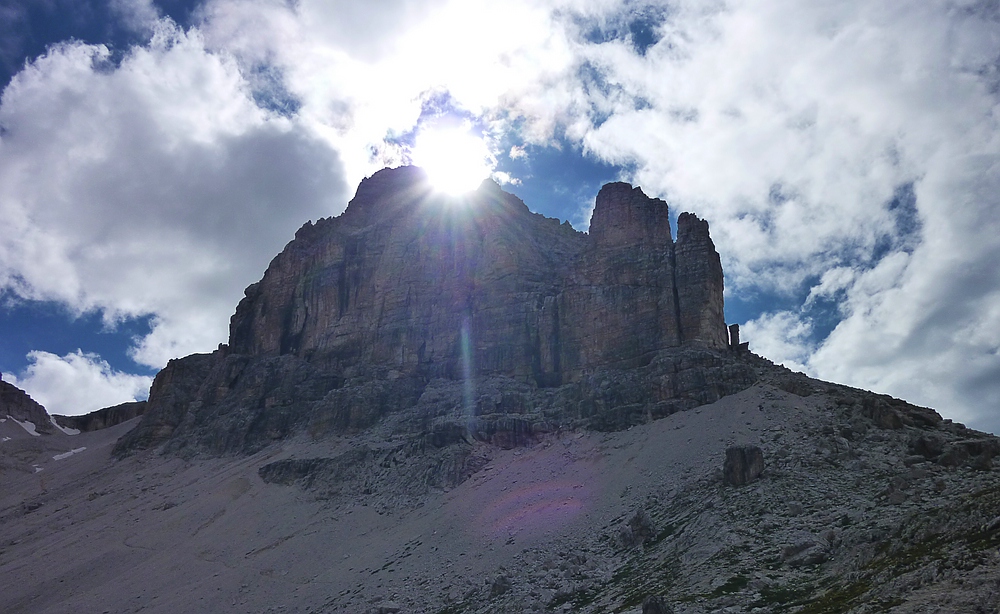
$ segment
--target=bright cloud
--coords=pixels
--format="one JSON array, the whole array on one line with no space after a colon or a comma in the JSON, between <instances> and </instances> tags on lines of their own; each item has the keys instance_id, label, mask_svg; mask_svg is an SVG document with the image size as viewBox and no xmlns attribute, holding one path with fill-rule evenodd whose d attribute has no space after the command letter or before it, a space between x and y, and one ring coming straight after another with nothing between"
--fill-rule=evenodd
<instances>
[{"instance_id":1,"label":"bright cloud","mask_svg":"<svg viewBox=\"0 0 1000 614\"><path fill-rule=\"evenodd\" d=\"M337 153L293 121L269 114L254 103L232 59L206 51L197 32L185 33L163 20L149 47L134 49L118 66L110 65L108 49L73 42L53 49L16 76L4 92L0 112L0 226L0 284L32 299L61 301L80 312L101 308L111 326L119 318L154 313L154 332L138 343L134 354L138 362L160 368L169 358L212 348L226 339L228 318L246 286L258 279L265 265L304 221L338 213L344 206L345 194Z\"/></svg>"},{"instance_id":2,"label":"bright cloud","mask_svg":"<svg viewBox=\"0 0 1000 614\"><path fill-rule=\"evenodd\" d=\"M71 415L81 415L98 409L122 403L146 399L153 378L124 373L114 370L98 356L77 351L61 357L47 352L35 351L28 356L31 363L22 376L17 378L4 373L4 379L10 379L10 383L23 389L35 400L42 404L50 414Z\"/></svg>"},{"instance_id":3,"label":"bright cloud","mask_svg":"<svg viewBox=\"0 0 1000 614\"><path fill-rule=\"evenodd\" d=\"M302 104L297 113L301 121L330 142L342 154L348 179L352 184L386 164L399 164L405 152L380 147L387 135L404 133L416 126L428 99L446 91L457 106L504 130L503 118L514 112L527 122L521 129L526 138L547 139L568 107L575 107L579 93L570 78L576 63L573 41L545 4L514 1L502 5L481 0L376 3L361 9L355 3L308 0L291 5L263 0L214 0L205 5L202 29L210 46L231 52L246 69L266 65L281 73L283 87Z\"/></svg>"},{"instance_id":4,"label":"bright cloud","mask_svg":"<svg viewBox=\"0 0 1000 614\"><path fill-rule=\"evenodd\" d=\"M421 131L417 136L411 155L412 163L423 168L426 172L431 183L435 188L450 194L458 194L476 189L492 172L491 155L483 139L472 134L467 127L434 127Z\"/></svg>"},{"instance_id":5,"label":"bright cloud","mask_svg":"<svg viewBox=\"0 0 1000 614\"><path fill-rule=\"evenodd\" d=\"M807 362L814 347L811 347L812 324L795 312L787 311L765 313L741 326L741 339L752 339L754 352L793 369L801 371L807 370Z\"/></svg>"}]
</instances>

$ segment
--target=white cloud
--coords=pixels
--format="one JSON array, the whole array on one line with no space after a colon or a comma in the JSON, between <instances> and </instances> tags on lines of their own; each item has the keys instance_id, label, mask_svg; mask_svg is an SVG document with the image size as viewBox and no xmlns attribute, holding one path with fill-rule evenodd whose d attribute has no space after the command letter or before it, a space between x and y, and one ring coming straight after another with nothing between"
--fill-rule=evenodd
<instances>
[{"instance_id":1,"label":"white cloud","mask_svg":"<svg viewBox=\"0 0 1000 614\"><path fill-rule=\"evenodd\" d=\"M811 322L802 318L799 314L789 311L781 311L763 314L741 325L741 338L751 343L753 351L793 370L808 371L807 362L814 347L810 341L813 330Z\"/></svg>"},{"instance_id":2,"label":"white cloud","mask_svg":"<svg viewBox=\"0 0 1000 614\"><path fill-rule=\"evenodd\" d=\"M112 10L118 14L123 23L134 31L146 33L154 30L161 16L159 10L151 0L110 0L109 5Z\"/></svg>"},{"instance_id":3,"label":"white cloud","mask_svg":"<svg viewBox=\"0 0 1000 614\"><path fill-rule=\"evenodd\" d=\"M28 356L31 363L20 377L4 374L4 378L25 391L51 414L70 415L80 415L106 407L147 398L152 377L133 375L113 370L108 363L93 354L84 354L79 350L61 357L47 352L33 351Z\"/></svg>"},{"instance_id":4,"label":"white cloud","mask_svg":"<svg viewBox=\"0 0 1000 614\"><path fill-rule=\"evenodd\" d=\"M101 308L110 324L121 317L154 314L154 331L136 346L136 360L158 368L170 358L213 348L227 337L228 319L246 286L259 278L268 261L306 220L340 213L346 200L337 153L298 124L256 107L234 62L224 54L206 52L197 31L185 33L162 19L151 45L133 49L118 66L109 66L106 48L72 42L52 49L17 76L4 92L0 112L0 222L6 230L0 238L0 286L14 288L25 298L61 301L80 312Z\"/></svg>"},{"instance_id":5,"label":"white cloud","mask_svg":"<svg viewBox=\"0 0 1000 614\"><path fill-rule=\"evenodd\" d=\"M348 181L352 184L385 164L399 161L381 146L384 137L413 129L426 102L435 96L446 93L453 104L504 130L509 127L505 120L510 113L519 114L526 123L520 128L525 139L542 140L551 137L556 121L580 100L571 77L576 64L575 45L545 2L513 1L501 5L483 0L432 0L362 5L305 0L292 5L264 0L212 0L202 11L202 27L209 45L233 54L243 66L267 65L277 68L288 91L300 101L299 119L343 153ZM371 148L388 153L390 158L368 156Z\"/></svg>"},{"instance_id":6,"label":"white cloud","mask_svg":"<svg viewBox=\"0 0 1000 614\"><path fill-rule=\"evenodd\" d=\"M849 288L846 303L848 314L810 359L810 367L823 377L887 391L936 408L957 419L994 432L1000 432L1000 335L1000 272L995 264L1000 261L1000 217L1000 156L957 156L944 168L936 168L918 185L917 198L948 205L929 209L927 237L911 255L897 254L862 276Z\"/></svg>"}]
</instances>

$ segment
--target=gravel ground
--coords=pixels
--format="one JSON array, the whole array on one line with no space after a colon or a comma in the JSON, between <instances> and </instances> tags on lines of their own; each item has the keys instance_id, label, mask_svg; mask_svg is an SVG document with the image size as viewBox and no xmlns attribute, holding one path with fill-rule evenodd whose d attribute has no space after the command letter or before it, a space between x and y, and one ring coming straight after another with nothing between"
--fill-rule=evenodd
<instances>
[{"instance_id":1,"label":"gravel ground","mask_svg":"<svg viewBox=\"0 0 1000 614\"><path fill-rule=\"evenodd\" d=\"M0 609L5 613L133 612L638 612L645 595L664 594L677 612L970 611L997 598L1000 560L988 516L999 485L996 471L944 467L914 457L907 447L917 432L912 428L880 429L856 414L850 395L868 394L834 385L803 397L762 383L717 402L617 433L560 432L529 447L505 450L469 443L482 467L459 486L400 496L405 487L372 489L364 473L347 478L338 492L263 482L258 468L281 459L330 457L354 446L352 438L287 439L254 456L185 460L149 452L114 462L109 453L115 441L134 421L101 431L34 437L10 419L0 424ZM764 476L746 487L724 487L721 468L728 445L759 445L766 456Z\"/></svg>"}]
</instances>

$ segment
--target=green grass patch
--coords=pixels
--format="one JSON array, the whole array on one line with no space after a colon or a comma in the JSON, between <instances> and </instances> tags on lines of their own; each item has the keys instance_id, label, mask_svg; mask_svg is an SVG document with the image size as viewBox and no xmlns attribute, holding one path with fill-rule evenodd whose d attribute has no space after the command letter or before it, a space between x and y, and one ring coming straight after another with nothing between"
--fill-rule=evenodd
<instances>
[{"instance_id":1,"label":"green grass patch","mask_svg":"<svg viewBox=\"0 0 1000 614\"><path fill-rule=\"evenodd\" d=\"M741 575L737 575L732 577L723 584L718 587L709 594L709 598L717 598L723 595L736 593L744 589L749 583L749 579Z\"/></svg>"},{"instance_id":2,"label":"green grass patch","mask_svg":"<svg viewBox=\"0 0 1000 614\"><path fill-rule=\"evenodd\" d=\"M799 614L839 614L850 610L859 598L871 588L870 584L864 581L860 581L843 586L834 587L819 597L809 601L799 610Z\"/></svg>"},{"instance_id":3,"label":"green grass patch","mask_svg":"<svg viewBox=\"0 0 1000 614\"><path fill-rule=\"evenodd\" d=\"M590 589L582 589L568 593L558 595L551 600L547 606L551 610L559 607L568 603L573 605L577 609L589 605L595 601L600 591L597 589L592 588Z\"/></svg>"},{"instance_id":4,"label":"green grass patch","mask_svg":"<svg viewBox=\"0 0 1000 614\"><path fill-rule=\"evenodd\" d=\"M788 607L802 603L815 589L811 586L773 586L762 588L759 592L761 598L752 604L755 607L778 607L783 606Z\"/></svg>"},{"instance_id":5,"label":"green grass patch","mask_svg":"<svg viewBox=\"0 0 1000 614\"><path fill-rule=\"evenodd\" d=\"M663 529L659 531L649 544L650 546L654 545L671 536L676 532L676 527L672 524L667 524Z\"/></svg>"}]
</instances>

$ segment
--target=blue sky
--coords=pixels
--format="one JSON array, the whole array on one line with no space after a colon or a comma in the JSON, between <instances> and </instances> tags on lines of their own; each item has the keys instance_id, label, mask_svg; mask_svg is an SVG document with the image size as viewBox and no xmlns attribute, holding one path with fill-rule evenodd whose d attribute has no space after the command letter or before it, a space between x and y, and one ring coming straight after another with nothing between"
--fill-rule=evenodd
<instances>
[{"instance_id":1,"label":"blue sky","mask_svg":"<svg viewBox=\"0 0 1000 614\"><path fill-rule=\"evenodd\" d=\"M1000 102L1000 9L989 1L840 2L833 6L801 0L690 1L612 0L389 0L385 2L242 0L169 1L135 0L47 0L4 4L0 17L0 371L56 413L78 413L145 395L151 377L169 358L212 349L225 340L229 318L243 292L304 221L341 213L361 177L412 160L420 137L447 123L483 139L486 170L534 210L584 229L599 185L620 178L668 201L673 215L688 209L709 220L726 272L727 321L738 323L754 351L814 376L899 396L986 431L1000 432Z\"/></svg>"}]
</instances>

